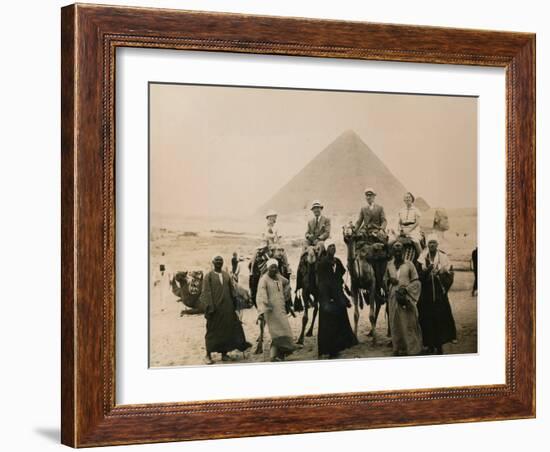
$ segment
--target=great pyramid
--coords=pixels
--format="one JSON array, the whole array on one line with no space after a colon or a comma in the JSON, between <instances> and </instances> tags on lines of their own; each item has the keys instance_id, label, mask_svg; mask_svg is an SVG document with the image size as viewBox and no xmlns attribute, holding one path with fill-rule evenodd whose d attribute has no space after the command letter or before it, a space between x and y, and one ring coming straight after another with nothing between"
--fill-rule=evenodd
<instances>
[{"instance_id":1,"label":"great pyramid","mask_svg":"<svg viewBox=\"0 0 550 452\"><path fill-rule=\"evenodd\" d=\"M348 130L343 133L321 152L272 197L258 209L258 213L264 213L271 208L282 214L295 213L309 209L312 200L318 199L323 202L326 212L332 214L356 214L365 203L364 189L369 186L374 188L377 192L376 202L384 206L387 215L395 214L403 205L403 195L407 190L368 146L361 139L354 131Z\"/></svg>"}]
</instances>

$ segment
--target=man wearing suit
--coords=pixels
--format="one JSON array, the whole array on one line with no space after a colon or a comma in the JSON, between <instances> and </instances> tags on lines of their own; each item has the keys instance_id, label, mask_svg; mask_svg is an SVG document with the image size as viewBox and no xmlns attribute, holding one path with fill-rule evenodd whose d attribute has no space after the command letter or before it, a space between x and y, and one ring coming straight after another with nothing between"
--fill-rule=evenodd
<instances>
[{"instance_id":1,"label":"man wearing suit","mask_svg":"<svg viewBox=\"0 0 550 452\"><path fill-rule=\"evenodd\" d=\"M319 201L315 201L312 203L311 210L313 213L313 218L308 223L308 227L305 236L308 245L316 246L318 242L322 242L329 238L331 226L330 219L321 215L324 206Z\"/></svg>"},{"instance_id":2,"label":"man wearing suit","mask_svg":"<svg viewBox=\"0 0 550 452\"><path fill-rule=\"evenodd\" d=\"M365 196L367 201L367 205L361 208L358 220L355 225L356 232L360 230L360 228L364 228L367 234L377 236L381 241L387 238L385 231L387 223L383 207L374 202L376 195L376 193L373 188L369 187L365 191Z\"/></svg>"}]
</instances>

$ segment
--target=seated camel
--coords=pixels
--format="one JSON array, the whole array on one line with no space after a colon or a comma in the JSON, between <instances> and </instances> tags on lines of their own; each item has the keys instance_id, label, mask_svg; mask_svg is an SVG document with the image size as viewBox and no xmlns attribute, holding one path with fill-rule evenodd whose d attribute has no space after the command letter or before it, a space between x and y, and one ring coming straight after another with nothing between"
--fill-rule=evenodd
<instances>
[{"instance_id":1,"label":"seated camel","mask_svg":"<svg viewBox=\"0 0 550 452\"><path fill-rule=\"evenodd\" d=\"M195 314L202 314L206 311L204 305L201 300L203 272L199 270L190 272L184 271L177 272L170 282L173 292L178 298L177 302L181 302L190 309L185 309L180 312L180 316ZM238 284L235 284L236 305L236 309L240 310L250 308L252 305L250 294L247 289Z\"/></svg>"},{"instance_id":2,"label":"seated camel","mask_svg":"<svg viewBox=\"0 0 550 452\"><path fill-rule=\"evenodd\" d=\"M203 272L199 270L190 272L184 271L177 272L170 282L173 294L179 297L177 301L182 303L189 308L181 311L180 316L192 314L201 314L205 312L205 308L200 296L202 291Z\"/></svg>"}]
</instances>

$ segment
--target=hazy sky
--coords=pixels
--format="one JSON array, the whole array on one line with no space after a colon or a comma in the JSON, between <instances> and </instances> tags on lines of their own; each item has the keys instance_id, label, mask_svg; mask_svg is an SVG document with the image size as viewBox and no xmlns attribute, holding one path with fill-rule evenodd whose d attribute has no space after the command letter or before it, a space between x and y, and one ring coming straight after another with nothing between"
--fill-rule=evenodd
<instances>
[{"instance_id":1,"label":"hazy sky","mask_svg":"<svg viewBox=\"0 0 550 452\"><path fill-rule=\"evenodd\" d=\"M354 129L365 143L371 148L408 190L425 198L430 205L449 208L477 206L477 99L473 98L248 88L151 84L150 89L150 140L151 212L164 214L177 212L184 215L227 214L245 214L253 212L345 130Z\"/></svg>"}]
</instances>

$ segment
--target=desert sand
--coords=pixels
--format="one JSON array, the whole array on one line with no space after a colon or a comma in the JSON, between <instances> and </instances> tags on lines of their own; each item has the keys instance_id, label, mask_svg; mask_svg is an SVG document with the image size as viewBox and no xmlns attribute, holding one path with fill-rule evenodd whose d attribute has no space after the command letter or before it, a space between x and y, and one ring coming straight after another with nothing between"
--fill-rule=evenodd
<instances>
[{"instance_id":1,"label":"desert sand","mask_svg":"<svg viewBox=\"0 0 550 452\"><path fill-rule=\"evenodd\" d=\"M204 338L206 322L203 315L188 315L180 317L181 310L185 308L170 291L169 279L175 272L185 270L209 270L213 254L220 254L224 257L226 269L230 266L231 255L235 251L242 257L240 283L248 287L248 263L255 249L260 243L260 232L265 224L262 216L247 218L192 218L162 217L153 215L150 235L151 245L150 341L150 367L201 365L205 353ZM444 350L446 354L477 353L477 298L470 295L474 277L470 269L470 255L477 242L477 217L475 209L449 209L450 230L440 234L440 248L448 254L455 269L455 281L449 295L457 328L458 344L446 344ZM361 314L358 332L359 344L343 352L341 359L391 356L390 340L386 335L386 319L382 310L377 325L377 340L375 344L367 334L370 329L367 308ZM294 274L291 283L294 288L296 270L309 213L305 211L300 214L279 217L277 226L283 237L285 248ZM332 216L332 236L337 242L337 255L345 264L346 250L342 238L342 225L355 218L343 215ZM259 331L256 322L258 312L253 308L241 312L244 330L248 341L255 344ZM316 327L313 336L305 338L304 346L288 358L289 361L317 359ZM244 354L233 352L234 361L222 365L268 361L269 336L266 329L264 354L255 355L252 348ZM423 229L426 233L431 229L434 209L424 212L422 222ZM299 335L303 314L298 312L296 318L289 317L295 338ZM163 277L158 271L160 264L164 264L167 268ZM351 322L353 318L353 308L349 308L348 313ZM395 219L389 217L390 229ZM213 356L217 363L221 364L218 356Z\"/></svg>"}]
</instances>

